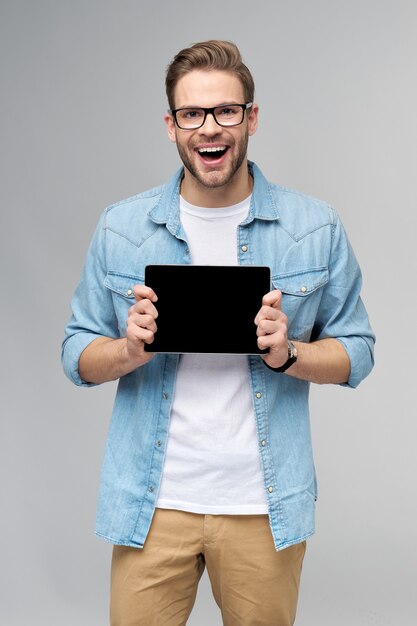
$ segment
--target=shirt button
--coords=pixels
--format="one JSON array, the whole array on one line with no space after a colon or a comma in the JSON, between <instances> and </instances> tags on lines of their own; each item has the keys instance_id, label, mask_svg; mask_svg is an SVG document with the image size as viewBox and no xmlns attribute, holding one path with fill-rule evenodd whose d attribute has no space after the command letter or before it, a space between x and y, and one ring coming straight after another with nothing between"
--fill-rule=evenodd
<instances>
[{"instance_id":1,"label":"shirt button","mask_svg":"<svg viewBox=\"0 0 417 626\"><path fill-rule=\"evenodd\" d=\"M258 392L255 394L255 396L258 400L259 399L262 397L262 393Z\"/></svg>"},{"instance_id":2,"label":"shirt button","mask_svg":"<svg viewBox=\"0 0 417 626\"><path fill-rule=\"evenodd\" d=\"M248 249L247 245L242 245L241 248L242 252L247 252Z\"/></svg>"},{"instance_id":3,"label":"shirt button","mask_svg":"<svg viewBox=\"0 0 417 626\"><path fill-rule=\"evenodd\" d=\"M133 292L132 289L128 289L127 291L127 295L130 296L134 293Z\"/></svg>"},{"instance_id":4,"label":"shirt button","mask_svg":"<svg viewBox=\"0 0 417 626\"><path fill-rule=\"evenodd\" d=\"M156 445L159 447L161 447L162 443L159 439L157 442L156 440Z\"/></svg>"},{"instance_id":5,"label":"shirt button","mask_svg":"<svg viewBox=\"0 0 417 626\"><path fill-rule=\"evenodd\" d=\"M306 286L302 286L300 289L300 290L302 293L306 293L307 292L307 288Z\"/></svg>"},{"instance_id":6,"label":"shirt button","mask_svg":"<svg viewBox=\"0 0 417 626\"><path fill-rule=\"evenodd\" d=\"M266 445L266 440L264 439L261 441L261 445L264 446Z\"/></svg>"},{"instance_id":7,"label":"shirt button","mask_svg":"<svg viewBox=\"0 0 417 626\"><path fill-rule=\"evenodd\" d=\"M273 487L271 486L268 487L268 492L271 493L273 492Z\"/></svg>"},{"instance_id":8,"label":"shirt button","mask_svg":"<svg viewBox=\"0 0 417 626\"><path fill-rule=\"evenodd\" d=\"M166 393L163 393L163 396L164 400L167 400L169 396L168 397L168 393L164 392Z\"/></svg>"},{"instance_id":9,"label":"shirt button","mask_svg":"<svg viewBox=\"0 0 417 626\"><path fill-rule=\"evenodd\" d=\"M149 490L152 494L154 491L154 487L152 485L149 487Z\"/></svg>"}]
</instances>

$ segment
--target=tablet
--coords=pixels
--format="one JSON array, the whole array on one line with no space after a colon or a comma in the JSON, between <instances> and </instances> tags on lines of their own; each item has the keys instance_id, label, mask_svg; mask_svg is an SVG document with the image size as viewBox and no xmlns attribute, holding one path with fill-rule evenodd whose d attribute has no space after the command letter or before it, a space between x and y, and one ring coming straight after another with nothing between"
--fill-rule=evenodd
<instances>
[{"instance_id":1,"label":"tablet","mask_svg":"<svg viewBox=\"0 0 417 626\"><path fill-rule=\"evenodd\" d=\"M254 320L262 304L262 297L270 291L270 268L265 266L212 266L190 265L148 265L145 269L145 284L153 289L158 296L158 300L155 304L158 311L157 330L153 343L144 347L148 352L185 353L262 354L269 350L260 350L257 345L256 327Z\"/></svg>"}]
</instances>

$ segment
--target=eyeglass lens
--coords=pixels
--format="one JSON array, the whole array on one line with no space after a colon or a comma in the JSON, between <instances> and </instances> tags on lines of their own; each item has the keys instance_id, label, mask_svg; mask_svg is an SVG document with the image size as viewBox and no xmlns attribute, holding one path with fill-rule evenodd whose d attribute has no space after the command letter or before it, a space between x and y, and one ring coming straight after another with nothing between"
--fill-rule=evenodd
<instances>
[{"instance_id":1,"label":"eyeglass lens","mask_svg":"<svg viewBox=\"0 0 417 626\"><path fill-rule=\"evenodd\" d=\"M240 124L243 120L244 112L244 108L238 105L217 106L213 111L215 121L222 126L231 126ZM202 108L184 108L176 111L177 124L184 129L194 129L202 126L205 120L206 114L205 110Z\"/></svg>"}]
</instances>

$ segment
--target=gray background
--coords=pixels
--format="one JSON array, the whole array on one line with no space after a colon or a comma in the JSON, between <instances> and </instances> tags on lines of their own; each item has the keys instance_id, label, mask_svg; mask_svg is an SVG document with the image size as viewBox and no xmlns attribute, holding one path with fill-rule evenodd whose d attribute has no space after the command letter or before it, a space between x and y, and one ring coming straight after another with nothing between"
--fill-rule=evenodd
<instances>
[{"instance_id":1,"label":"gray background","mask_svg":"<svg viewBox=\"0 0 417 626\"><path fill-rule=\"evenodd\" d=\"M165 181L178 165L177 149L167 141L162 119L166 106L163 85L166 64L181 47L204 38L228 38L237 42L256 79L261 124L250 145L250 157L256 160L270 179L326 200L336 207L348 231L364 273L364 296L377 336L377 365L371 377L355 392L337 387L315 387L312 391L312 423L320 491L316 536L310 541L304 570L297 626L412 626L417 613L415 568L417 560L415 357L416 110L417 6L414 0L332 0L172 2L69 0L2 0L0 7L1 137L1 265L2 273L1 406L0 624L6 626L104 626L107 622L108 576L111 547L92 536L100 462L115 388L113 384L85 391L71 386L60 369L60 344L73 290L80 273L89 239L101 211L110 203ZM204 577L190 623L194 626L218 626L220 617Z\"/></svg>"}]
</instances>

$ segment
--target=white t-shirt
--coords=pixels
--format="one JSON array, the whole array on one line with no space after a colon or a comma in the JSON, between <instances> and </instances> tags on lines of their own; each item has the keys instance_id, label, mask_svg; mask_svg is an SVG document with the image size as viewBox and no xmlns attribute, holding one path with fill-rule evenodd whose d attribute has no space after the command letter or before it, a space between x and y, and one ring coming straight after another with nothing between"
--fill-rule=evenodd
<instances>
[{"instance_id":1,"label":"white t-shirt","mask_svg":"<svg viewBox=\"0 0 417 626\"><path fill-rule=\"evenodd\" d=\"M212 514L265 514L268 510L260 459L249 377L248 361L245 355L189 354L180 357L170 422L167 449L157 507ZM247 216L250 204L250 197L240 203L226 208L202 208L191 205L181 198L180 203L181 220L187 236L193 265L237 265L237 227ZM217 311L227 325L233 323L233 302L215 304L215 294L213 294L213 314Z\"/></svg>"}]
</instances>

